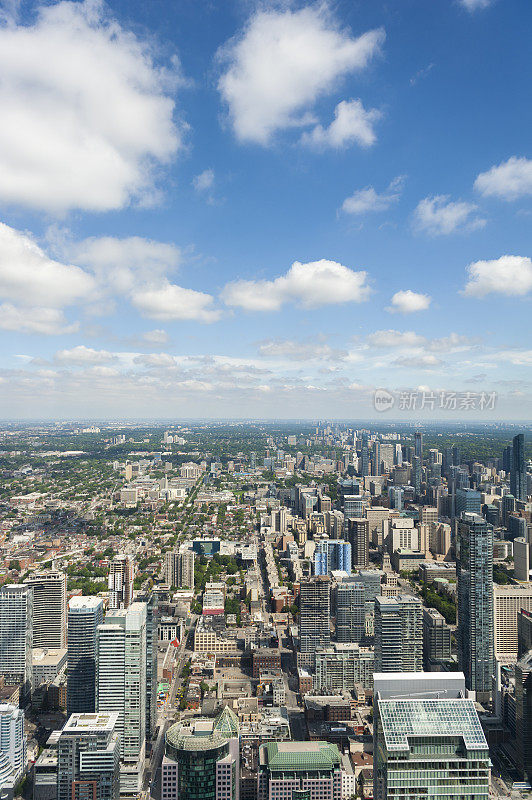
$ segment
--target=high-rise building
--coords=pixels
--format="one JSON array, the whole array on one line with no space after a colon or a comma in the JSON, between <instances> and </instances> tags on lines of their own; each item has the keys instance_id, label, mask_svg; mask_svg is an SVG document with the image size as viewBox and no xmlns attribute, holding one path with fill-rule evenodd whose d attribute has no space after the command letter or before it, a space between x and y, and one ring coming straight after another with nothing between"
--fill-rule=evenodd
<instances>
[{"instance_id":1,"label":"high-rise building","mask_svg":"<svg viewBox=\"0 0 532 800\"><path fill-rule=\"evenodd\" d=\"M351 543L341 540L332 540L326 539L317 542L314 554L314 569L315 575L327 575L336 570L346 571L349 575L351 572Z\"/></svg>"},{"instance_id":2,"label":"high-rise building","mask_svg":"<svg viewBox=\"0 0 532 800\"><path fill-rule=\"evenodd\" d=\"M259 752L258 781L257 800L269 800L273 798L299 800L342 800L342 776L340 752L335 744L319 741L288 741L280 742L276 741L261 745Z\"/></svg>"},{"instance_id":3,"label":"high-rise building","mask_svg":"<svg viewBox=\"0 0 532 800\"><path fill-rule=\"evenodd\" d=\"M496 659L502 664L515 664L518 658L518 619L519 611L524 610L532 612L532 583L525 585L493 585L494 650Z\"/></svg>"},{"instance_id":4,"label":"high-rise building","mask_svg":"<svg viewBox=\"0 0 532 800\"><path fill-rule=\"evenodd\" d=\"M421 671L423 664L423 639L422 616L423 607L420 599L410 595L398 595L394 598L377 596L375 600L375 672L408 672Z\"/></svg>"},{"instance_id":5,"label":"high-rise building","mask_svg":"<svg viewBox=\"0 0 532 800\"><path fill-rule=\"evenodd\" d=\"M0 674L7 685L21 684L24 703L32 687L32 630L33 608L33 593L31 587L23 584L3 585L0 589Z\"/></svg>"},{"instance_id":6,"label":"high-rise building","mask_svg":"<svg viewBox=\"0 0 532 800\"><path fill-rule=\"evenodd\" d=\"M516 711L516 746L518 758L518 765L525 779L532 783L532 650L530 650L517 661L515 668L515 689Z\"/></svg>"},{"instance_id":7,"label":"high-rise building","mask_svg":"<svg viewBox=\"0 0 532 800\"><path fill-rule=\"evenodd\" d=\"M357 517L348 520L347 536L350 543L352 567L358 569L363 569L367 567L369 563L369 520L361 517Z\"/></svg>"},{"instance_id":8,"label":"high-rise building","mask_svg":"<svg viewBox=\"0 0 532 800\"><path fill-rule=\"evenodd\" d=\"M465 674L467 688L485 696L491 692L494 665L493 656L494 634L493 609L493 528L481 516L465 512L457 523L457 568L458 620L457 631L459 662Z\"/></svg>"},{"instance_id":9,"label":"high-rise building","mask_svg":"<svg viewBox=\"0 0 532 800\"><path fill-rule=\"evenodd\" d=\"M147 612L145 603L134 602L126 609L115 609L108 612L103 623L97 629L96 711L118 714L116 729L120 736L120 752L121 758L120 777L121 793L133 793L141 790L145 763L146 725L146 630Z\"/></svg>"},{"instance_id":10,"label":"high-rise building","mask_svg":"<svg viewBox=\"0 0 532 800\"><path fill-rule=\"evenodd\" d=\"M423 458L423 436L422 432L415 432L414 437L414 453L421 461Z\"/></svg>"},{"instance_id":11,"label":"high-rise building","mask_svg":"<svg viewBox=\"0 0 532 800\"><path fill-rule=\"evenodd\" d=\"M365 637L365 586L355 580L342 581L338 585L336 591L336 637L339 643L359 642Z\"/></svg>"},{"instance_id":12,"label":"high-rise building","mask_svg":"<svg viewBox=\"0 0 532 800\"><path fill-rule=\"evenodd\" d=\"M512 461L510 475L510 490L512 494L517 500L526 501L527 497L527 479L525 455L525 449L524 434L518 434L513 438L512 449Z\"/></svg>"},{"instance_id":13,"label":"high-rise building","mask_svg":"<svg viewBox=\"0 0 532 800\"><path fill-rule=\"evenodd\" d=\"M532 612L522 610L518 612L517 628L518 630L518 657L519 659L530 650L532 650Z\"/></svg>"},{"instance_id":14,"label":"high-rise building","mask_svg":"<svg viewBox=\"0 0 532 800\"><path fill-rule=\"evenodd\" d=\"M117 555L111 562L109 568L108 586L109 588L109 609L127 609L133 598L133 562L129 555Z\"/></svg>"},{"instance_id":15,"label":"high-rise building","mask_svg":"<svg viewBox=\"0 0 532 800\"><path fill-rule=\"evenodd\" d=\"M23 583L32 587L33 593L33 647L61 649L66 648L67 634L67 626L66 622L67 612L67 582L65 573L57 571L45 571L31 574Z\"/></svg>"},{"instance_id":16,"label":"high-rise building","mask_svg":"<svg viewBox=\"0 0 532 800\"><path fill-rule=\"evenodd\" d=\"M414 455L412 459L412 484L414 488L415 497L418 498L421 496L422 472L422 459L418 456Z\"/></svg>"},{"instance_id":17,"label":"high-rise building","mask_svg":"<svg viewBox=\"0 0 532 800\"><path fill-rule=\"evenodd\" d=\"M24 712L13 704L0 704L0 797L13 797L13 791L14 787L22 776L26 767L26 738L24 730Z\"/></svg>"},{"instance_id":18,"label":"high-rise building","mask_svg":"<svg viewBox=\"0 0 532 800\"><path fill-rule=\"evenodd\" d=\"M153 737L156 729L157 717L157 661L158 639L157 598L155 593L149 592L136 598L138 602L142 602L146 604L146 739L148 740Z\"/></svg>"},{"instance_id":19,"label":"high-rise building","mask_svg":"<svg viewBox=\"0 0 532 800\"><path fill-rule=\"evenodd\" d=\"M368 435L369 434L363 433L361 437L361 452L359 472L362 477L367 477L370 473L370 457Z\"/></svg>"},{"instance_id":20,"label":"high-rise building","mask_svg":"<svg viewBox=\"0 0 532 800\"><path fill-rule=\"evenodd\" d=\"M444 618L436 609L430 608L423 608L423 666L426 671L430 671L431 666L451 661L451 630Z\"/></svg>"},{"instance_id":21,"label":"high-rise building","mask_svg":"<svg viewBox=\"0 0 532 800\"><path fill-rule=\"evenodd\" d=\"M76 596L70 599L68 606L68 649L67 686L67 710L69 714L84 713L91 713L95 712L96 690L96 655L97 633L98 626L103 623L103 601L97 597L88 597Z\"/></svg>"},{"instance_id":22,"label":"high-rise building","mask_svg":"<svg viewBox=\"0 0 532 800\"><path fill-rule=\"evenodd\" d=\"M433 672L412 674L374 674L374 731L373 794L374 800L389 800L393 798L431 797L490 800L490 760L488 747L473 700L465 698L464 675L457 673L451 674Z\"/></svg>"},{"instance_id":23,"label":"high-rise building","mask_svg":"<svg viewBox=\"0 0 532 800\"><path fill-rule=\"evenodd\" d=\"M341 692L345 690L352 691L358 684L367 689L371 689L373 685L374 653L372 648L361 647L355 643L333 643L330 647L316 651L314 688L319 692L330 693Z\"/></svg>"},{"instance_id":24,"label":"high-rise building","mask_svg":"<svg viewBox=\"0 0 532 800\"><path fill-rule=\"evenodd\" d=\"M481 493L471 488L457 488L455 495L455 513L457 517L460 517L461 513L464 512L480 514L481 510Z\"/></svg>"},{"instance_id":25,"label":"high-rise building","mask_svg":"<svg viewBox=\"0 0 532 800\"><path fill-rule=\"evenodd\" d=\"M239 739L239 725L237 717L227 705L216 719L207 719L195 718L177 723L167 730L165 741L165 754L162 764L162 800L225 800L238 800L240 784Z\"/></svg>"},{"instance_id":26,"label":"high-rise building","mask_svg":"<svg viewBox=\"0 0 532 800\"><path fill-rule=\"evenodd\" d=\"M58 759L57 778L57 800L118 800L120 793L119 766L119 735L117 731L117 713L83 714L71 715L58 737L57 748Z\"/></svg>"},{"instance_id":27,"label":"high-rise building","mask_svg":"<svg viewBox=\"0 0 532 800\"><path fill-rule=\"evenodd\" d=\"M185 550L181 551L170 551L165 554L165 566L166 580L169 585L179 588L185 588L194 589L194 564L195 554L193 550Z\"/></svg>"},{"instance_id":28,"label":"high-rise building","mask_svg":"<svg viewBox=\"0 0 532 800\"><path fill-rule=\"evenodd\" d=\"M299 632L301 653L308 654L314 654L317 648L327 647L330 643L330 579L326 576L318 576L305 581L301 581L300 588L300 619Z\"/></svg>"}]
</instances>

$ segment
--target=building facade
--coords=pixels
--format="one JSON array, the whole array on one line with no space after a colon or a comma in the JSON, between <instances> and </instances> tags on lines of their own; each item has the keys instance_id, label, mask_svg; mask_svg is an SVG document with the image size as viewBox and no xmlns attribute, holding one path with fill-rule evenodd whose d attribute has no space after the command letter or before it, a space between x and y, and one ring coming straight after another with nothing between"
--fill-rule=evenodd
<instances>
[{"instance_id":1,"label":"building facade","mask_svg":"<svg viewBox=\"0 0 532 800\"><path fill-rule=\"evenodd\" d=\"M324 800L342 800L342 775L340 754L336 745L321 741L307 742L292 742L272 742L262 745L259 750L258 787L257 796L258 800Z\"/></svg>"},{"instance_id":2,"label":"building facade","mask_svg":"<svg viewBox=\"0 0 532 800\"><path fill-rule=\"evenodd\" d=\"M59 735L57 746L58 759L57 778L57 800L118 800L120 793L119 768L119 735L116 729L117 714L72 714Z\"/></svg>"},{"instance_id":3,"label":"building facade","mask_svg":"<svg viewBox=\"0 0 532 800\"><path fill-rule=\"evenodd\" d=\"M423 638L422 617L423 607L420 599L410 595L398 595L394 597L375 597L375 672L414 672L422 670L423 660Z\"/></svg>"},{"instance_id":4,"label":"building facade","mask_svg":"<svg viewBox=\"0 0 532 800\"><path fill-rule=\"evenodd\" d=\"M33 596L32 588L24 584L13 584L0 587L0 674L7 685L22 684L22 696L26 697L31 692L32 682Z\"/></svg>"},{"instance_id":5,"label":"building facade","mask_svg":"<svg viewBox=\"0 0 532 800\"><path fill-rule=\"evenodd\" d=\"M103 601L96 597L72 597L68 605L68 634L67 701L67 710L69 714L86 712L94 714L96 698L96 655L97 633L98 626L103 623Z\"/></svg>"},{"instance_id":6,"label":"building facade","mask_svg":"<svg viewBox=\"0 0 532 800\"><path fill-rule=\"evenodd\" d=\"M359 642L364 638L365 632L365 588L363 584L354 580L349 580L340 582L336 589L336 637L339 642Z\"/></svg>"}]
</instances>

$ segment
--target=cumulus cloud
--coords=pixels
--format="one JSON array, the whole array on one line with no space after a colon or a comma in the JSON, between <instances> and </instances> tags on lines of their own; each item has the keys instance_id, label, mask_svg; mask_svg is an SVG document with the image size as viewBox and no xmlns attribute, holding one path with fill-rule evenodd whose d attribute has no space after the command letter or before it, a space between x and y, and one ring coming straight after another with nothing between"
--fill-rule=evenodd
<instances>
[{"instance_id":1,"label":"cumulus cloud","mask_svg":"<svg viewBox=\"0 0 532 800\"><path fill-rule=\"evenodd\" d=\"M485 172L479 174L475 181L474 187L484 196L498 197L508 201L517 199L525 196L532 195L532 160L523 157L519 158L515 156Z\"/></svg>"},{"instance_id":2,"label":"cumulus cloud","mask_svg":"<svg viewBox=\"0 0 532 800\"><path fill-rule=\"evenodd\" d=\"M253 311L277 311L287 302L295 302L306 308L316 308L320 306L350 302L362 302L368 299L371 290L367 282L367 273L363 271L356 272L337 262L322 259L318 261L305 263L294 262L286 274L270 281L266 280L251 281L241 280L227 284L220 295L227 305L239 307Z\"/></svg>"},{"instance_id":3,"label":"cumulus cloud","mask_svg":"<svg viewBox=\"0 0 532 800\"><path fill-rule=\"evenodd\" d=\"M142 335L142 339L147 342L151 344L166 344L169 340L168 334L164 330L160 329L154 329L146 332Z\"/></svg>"},{"instance_id":4,"label":"cumulus cloud","mask_svg":"<svg viewBox=\"0 0 532 800\"><path fill-rule=\"evenodd\" d=\"M115 360L116 356L112 353L108 351L89 348L84 345L79 345L71 349L64 349L56 352L54 358L57 362L71 365L84 366L106 363Z\"/></svg>"},{"instance_id":5,"label":"cumulus cloud","mask_svg":"<svg viewBox=\"0 0 532 800\"><path fill-rule=\"evenodd\" d=\"M425 369L430 370L442 366L444 362L433 354L426 354L424 355L420 355L408 357L408 356L398 358L393 362L395 365L407 367Z\"/></svg>"},{"instance_id":6,"label":"cumulus cloud","mask_svg":"<svg viewBox=\"0 0 532 800\"><path fill-rule=\"evenodd\" d=\"M367 341L370 347L379 348L400 348L417 347L423 345L426 341L425 337L421 336L413 331L400 332L389 328L389 330L380 330L373 333L367 337Z\"/></svg>"},{"instance_id":7,"label":"cumulus cloud","mask_svg":"<svg viewBox=\"0 0 532 800\"><path fill-rule=\"evenodd\" d=\"M168 320L196 321L210 323L219 319L221 313L213 307L213 297L209 294L181 287L177 285L166 282L160 286L132 291L131 299L134 306L145 316L153 319Z\"/></svg>"},{"instance_id":8,"label":"cumulus cloud","mask_svg":"<svg viewBox=\"0 0 532 800\"><path fill-rule=\"evenodd\" d=\"M303 342L292 340L272 340L263 342L259 346L259 351L262 356L277 358L285 358L298 361L322 360L336 360L346 356L345 351L336 350L325 343L313 342Z\"/></svg>"},{"instance_id":9,"label":"cumulus cloud","mask_svg":"<svg viewBox=\"0 0 532 800\"><path fill-rule=\"evenodd\" d=\"M393 313L401 313L405 314L425 310L430 306L431 300L431 296L424 294L415 292L411 290L403 290L396 292L391 298L391 306L386 309Z\"/></svg>"},{"instance_id":10,"label":"cumulus cloud","mask_svg":"<svg viewBox=\"0 0 532 800\"><path fill-rule=\"evenodd\" d=\"M108 236L104 237L92 237L79 242L64 245L70 258L93 271L100 285L120 293L128 293L141 283L154 283L160 281L169 273L174 272L181 263L182 257L180 249L173 244L156 241L136 236L121 238Z\"/></svg>"},{"instance_id":11,"label":"cumulus cloud","mask_svg":"<svg viewBox=\"0 0 532 800\"><path fill-rule=\"evenodd\" d=\"M144 354L136 356L133 360L135 364L148 367L172 367L176 366L176 360L172 355L165 353L152 353L150 354Z\"/></svg>"},{"instance_id":12,"label":"cumulus cloud","mask_svg":"<svg viewBox=\"0 0 532 800\"><path fill-rule=\"evenodd\" d=\"M433 235L445 235L460 231L472 231L485 226L486 220L477 216L478 205L464 201L451 201L448 195L438 195L431 197L427 197L420 201L414 212L413 222L415 229Z\"/></svg>"},{"instance_id":13,"label":"cumulus cloud","mask_svg":"<svg viewBox=\"0 0 532 800\"><path fill-rule=\"evenodd\" d=\"M240 141L267 145L278 130L310 124L313 118L311 112L316 100L334 89L342 77L365 68L384 40L384 33L381 29L369 31L356 38L337 24L324 4L293 10L259 10L250 19L244 30L226 44L218 54L225 70L219 79L218 88L227 107L234 132Z\"/></svg>"},{"instance_id":14,"label":"cumulus cloud","mask_svg":"<svg viewBox=\"0 0 532 800\"><path fill-rule=\"evenodd\" d=\"M213 170L209 168L205 170L193 178L192 184L195 190L200 193L204 192L208 192L213 189L215 180L215 174Z\"/></svg>"},{"instance_id":15,"label":"cumulus cloud","mask_svg":"<svg viewBox=\"0 0 532 800\"><path fill-rule=\"evenodd\" d=\"M54 308L30 307L17 307L10 303L2 303L0 307L0 329L24 333L46 335L62 335L74 333L79 327L78 323L68 324L61 310Z\"/></svg>"},{"instance_id":16,"label":"cumulus cloud","mask_svg":"<svg viewBox=\"0 0 532 800\"><path fill-rule=\"evenodd\" d=\"M381 117L381 113L376 109L366 110L360 100L344 101L337 105L334 112L334 118L328 127L324 128L321 124L316 125L312 130L303 134L301 138L302 143L317 149L331 148L336 149L342 149L356 142L359 146L368 147L374 144L376 140L376 136L373 125Z\"/></svg>"},{"instance_id":17,"label":"cumulus cloud","mask_svg":"<svg viewBox=\"0 0 532 800\"><path fill-rule=\"evenodd\" d=\"M133 200L148 202L154 198L153 169L155 165L168 161L181 146L181 132L173 121L174 103L168 92L170 71L156 68L149 46L106 15L104 3L86 0L42 5L35 21L28 25L12 23L0 29L0 105L2 112L0 131L0 201L61 214L71 209L102 211L122 208ZM174 69L174 86L179 71Z\"/></svg>"},{"instance_id":18,"label":"cumulus cloud","mask_svg":"<svg viewBox=\"0 0 532 800\"><path fill-rule=\"evenodd\" d=\"M345 199L342 205L342 211L349 214L356 215L360 215L370 212L379 212L388 209L390 205L399 200L404 182L404 176L398 176L392 181L384 192L378 193L372 185L356 191L349 197Z\"/></svg>"},{"instance_id":19,"label":"cumulus cloud","mask_svg":"<svg viewBox=\"0 0 532 800\"><path fill-rule=\"evenodd\" d=\"M96 283L93 277L78 267L50 259L28 234L16 230L0 222L0 298L17 302L24 306L53 307L63 307L89 298L96 290Z\"/></svg>"},{"instance_id":20,"label":"cumulus cloud","mask_svg":"<svg viewBox=\"0 0 532 800\"><path fill-rule=\"evenodd\" d=\"M464 294L476 297L483 297L491 293L501 294L511 296L524 296L532 289L532 260L527 257L506 255L494 260L482 260L469 264L466 271L468 280L464 289Z\"/></svg>"}]
</instances>

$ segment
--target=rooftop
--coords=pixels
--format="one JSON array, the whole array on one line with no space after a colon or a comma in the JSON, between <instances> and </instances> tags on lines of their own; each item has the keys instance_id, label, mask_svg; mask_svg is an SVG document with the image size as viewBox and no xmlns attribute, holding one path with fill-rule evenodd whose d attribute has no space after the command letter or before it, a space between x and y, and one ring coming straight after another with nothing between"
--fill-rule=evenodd
<instances>
[{"instance_id":1,"label":"rooftop","mask_svg":"<svg viewBox=\"0 0 532 800\"><path fill-rule=\"evenodd\" d=\"M287 741L285 742L271 742L262 746L260 759L262 763L266 762L270 770L279 771L299 770L303 771L332 770L338 768L340 764L340 755L336 745L325 742L301 742Z\"/></svg>"}]
</instances>

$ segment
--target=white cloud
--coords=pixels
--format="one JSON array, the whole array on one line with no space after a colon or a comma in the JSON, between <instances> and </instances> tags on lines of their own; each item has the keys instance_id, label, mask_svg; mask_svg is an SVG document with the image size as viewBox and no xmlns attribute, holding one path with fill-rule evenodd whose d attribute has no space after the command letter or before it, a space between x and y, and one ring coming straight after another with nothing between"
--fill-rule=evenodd
<instances>
[{"instance_id":1,"label":"white cloud","mask_svg":"<svg viewBox=\"0 0 532 800\"><path fill-rule=\"evenodd\" d=\"M15 331L22 333L32 333L44 335L61 335L68 334L78 331L78 323L71 324L67 323L61 310L55 308L29 307L19 308L9 303L2 303L0 307L0 330Z\"/></svg>"},{"instance_id":2,"label":"white cloud","mask_svg":"<svg viewBox=\"0 0 532 800\"><path fill-rule=\"evenodd\" d=\"M213 170L209 168L205 170L193 178L193 187L198 193L211 191L214 186L215 178L215 174Z\"/></svg>"},{"instance_id":3,"label":"white cloud","mask_svg":"<svg viewBox=\"0 0 532 800\"><path fill-rule=\"evenodd\" d=\"M286 274L270 281L266 280L253 281L241 280L227 284L220 295L227 305L239 307L252 311L278 311L284 303L292 301L306 308L316 308L320 306L350 302L363 302L369 298L370 288L367 283L367 275L365 271L356 272L337 262L322 259L318 261L306 263L294 262Z\"/></svg>"},{"instance_id":4,"label":"white cloud","mask_svg":"<svg viewBox=\"0 0 532 800\"><path fill-rule=\"evenodd\" d=\"M484 196L493 196L508 200L514 200L527 195L532 195L532 160L523 157L519 158L515 156L485 172L479 174L475 181L474 187Z\"/></svg>"},{"instance_id":5,"label":"white cloud","mask_svg":"<svg viewBox=\"0 0 532 800\"><path fill-rule=\"evenodd\" d=\"M135 357L133 360L135 364L150 367L172 367L176 366L176 359L168 353L152 353L150 354L143 354Z\"/></svg>"},{"instance_id":6,"label":"white cloud","mask_svg":"<svg viewBox=\"0 0 532 800\"><path fill-rule=\"evenodd\" d=\"M347 355L344 351L335 350L325 343L313 342L301 342L293 340L271 340L260 344L259 351L262 356L277 358L287 358L291 360L301 361L320 360L336 360Z\"/></svg>"},{"instance_id":7,"label":"white cloud","mask_svg":"<svg viewBox=\"0 0 532 800\"><path fill-rule=\"evenodd\" d=\"M391 306L387 308L388 311L406 314L428 309L431 302L431 296L424 294L415 292L411 290L402 290L395 293L392 297L391 302Z\"/></svg>"},{"instance_id":8,"label":"white cloud","mask_svg":"<svg viewBox=\"0 0 532 800\"><path fill-rule=\"evenodd\" d=\"M2 112L0 131L0 201L58 213L76 209L100 211L122 208L133 199L148 202L154 198L153 165L169 160L181 146L181 133L172 120L174 102L168 94L170 73L155 66L149 46L105 15L103 2L87 0L83 2L60 2L40 7L36 21L29 25L11 24L0 29L0 105Z\"/></svg>"},{"instance_id":9,"label":"white cloud","mask_svg":"<svg viewBox=\"0 0 532 800\"><path fill-rule=\"evenodd\" d=\"M139 283L152 283L160 281L169 273L175 271L180 264L182 257L180 249L173 244L160 242L136 236L123 238L107 236L105 237L92 237L78 242L65 245L68 256L80 264L94 271L100 285L120 293L127 293L138 287Z\"/></svg>"},{"instance_id":10,"label":"white cloud","mask_svg":"<svg viewBox=\"0 0 532 800\"><path fill-rule=\"evenodd\" d=\"M327 128L317 124L311 131L303 133L301 139L302 143L318 149L332 148L337 149L345 148L355 142L361 146L368 147L374 144L376 140L376 136L373 125L382 115L377 109L366 110L360 100L344 101L337 105L334 112L334 119Z\"/></svg>"},{"instance_id":11,"label":"white cloud","mask_svg":"<svg viewBox=\"0 0 532 800\"><path fill-rule=\"evenodd\" d=\"M532 260L527 257L505 255L497 259L489 261L479 261L469 264L466 271L468 279L463 294L476 297L483 297L490 293L501 294L511 296L524 296L532 289Z\"/></svg>"},{"instance_id":12,"label":"white cloud","mask_svg":"<svg viewBox=\"0 0 532 800\"><path fill-rule=\"evenodd\" d=\"M400 332L395 329L377 331L371 334L367 337L367 341L370 346L376 348L405 348L418 347L424 345L426 341L425 337L421 336L413 331Z\"/></svg>"},{"instance_id":13,"label":"white cloud","mask_svg":"<svg viewBox=\"0 0 532 800\"><path fill-rule=\"evenodd\" d=\"M131 298L133 305L140 310L143 315L152 319L169 320L181 320L186 321L195 320L200 322L209 323L216 321L220 316L220 312L212 308L213 302L213 297L205 293L181 287L177 285L166 282L158 287L141 289L133 291Z\"/></svg>"},{"instance_id":14,"label":"white cloud","mask_svg":"<svg viewBox=\"0 0 532 800\"><path fill-rule=\"evenodd\" d=\"M407 357L408 356L397 358L393 363L399 366L424 369L434 369L443 365L443 361L437 357L431 354L422 355Z\"/></svg>"},{"instance_id":15,"label":"white cloud","mask_svg":"<svg viewBox=\"0 0 532 800\"><path fill-rule=\"evenodd\" d=\"M431 197L427 197L420 201L414 212L414 226L418 231L422 231L432 235L444 235L459 231L472 231L485 226L486 220L475 215L478 209L476 204L464 201L451 202L448 195L438 195Z\"/></svg>"},{"instance_id":16,"label":"white cloud","mask_svg":"<svg viewBox=\"0 0 532 800\"><path fill-rule=\"evenodd\" d=\"M342 210L348 214L359 215L369 212L379 212L388 209L391 204L399 200L404 182L404 176L398 176L391 182L386 190L382 193L377 193L373 186L368 186L363 189L355 191L351 196L345 199L342 205Z\"/></svg>"},{"instance_id":17,"label":"white cloud","mask_svg":"<svg viewBox=\"0 0 532 800\"><path fill-rule=\"evenodd\" d=\"M95 292L96 284L93 278L77 266L67 265L49 258L28 234L20 232L0 222L0 298L11 300L27 305L60 307L87 299Z\"/></svg>"},{"instance_id":18,"label":"white cloud","mask_svg":"<svg viewBox=\"0 0 532 800\"><path fill-rule=\"evenodd\" d=\"M317 99L333 90L341 78L354 71L364 69L385 39L383 30L372 30L355 39L349 32L341 29L332 18L326 6L322 4L294 10L260 10L254 14L241 34L228 42L218 55L227 68L219 79L218 88L227 107L235 133L239 140L267 145L278 130L309 124L312 120L310 112Z\"/></svg>"},{"instance_id":19,"label":"white cloud","mask_svg":"<svg viewBox=\"0 0 532 800\"><path fill-rule=\"evenodd\" d=\"M108 351L89 348L84 345L79 345L73 348L61 350L56 352L54 359L58 362L71 365L84 366L106 363L115 360L115 355Z\"/></svg>"},{"instance_id":20,"label":"white cloud","mask_svg":"<svg viewBox=\"0 0 532 800\"><path fill-rule=\"evenodd\" d=\"M154 329L146 332L142 335L142 339L151 344L166 344L169 340L168 334L164 330L160 329Z\"/></svg>"},{"instance_id":21,"label":"white cloud","mask_svg":"<svg viewBox=\"0 0 532 800\"><path fill-rule=\"evenodd\" d=\"M459 0L460 4L469 11L472 12L489 7L494 0Z\"/></svg>"}]
</instances>

